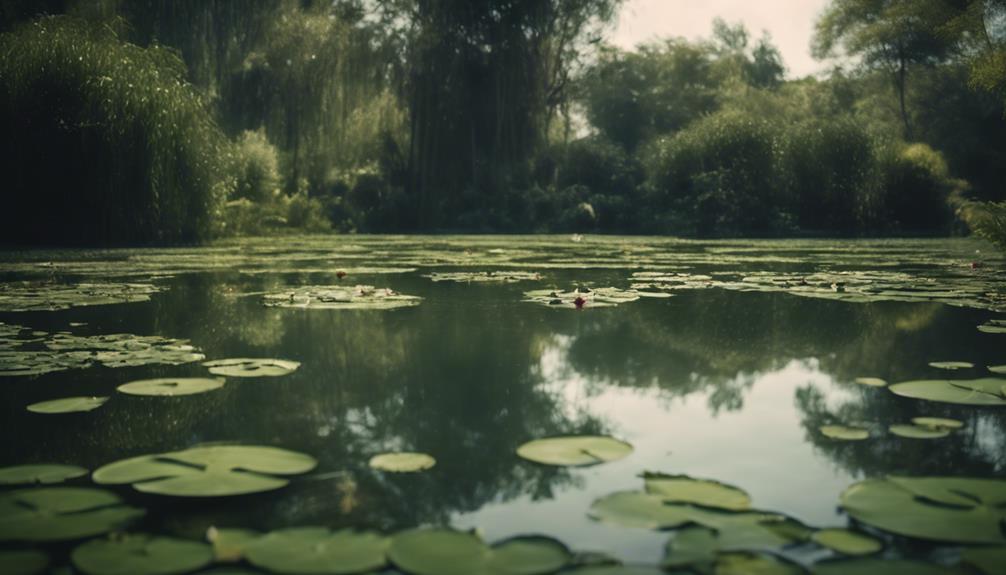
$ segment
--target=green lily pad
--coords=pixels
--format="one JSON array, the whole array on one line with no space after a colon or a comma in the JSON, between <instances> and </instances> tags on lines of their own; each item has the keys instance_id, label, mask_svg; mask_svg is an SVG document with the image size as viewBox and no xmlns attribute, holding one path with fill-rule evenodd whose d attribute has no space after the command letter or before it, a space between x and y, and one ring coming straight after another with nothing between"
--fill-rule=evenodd
<instances>
[{"instance_id":1,"label":"green lily pad","mask_svg":"<svg viewBox=\"0 0 1006 575\"><path fill-rule=\"evenodd\" d=\"M372 286L359 285L354 287L336 286L305 286L264 295L263 302L267 307L275 307L309 309L352 310L388 310L419 305L422 298L398 293L388 288L376 288Z\"/></svg>"},{"instance_id":2,"label":"green lily pad","mask_svg":"<svg viewBox=\"0 0 1006 575\"><path fill-rule=\"evenodd\" d=\"M963 427L963 422L954 419L934 417L916 417L911 420L915 425L933 428L956 429Z\"/></svg>"},{"instance_id":3,"label":"green lily pad","mask_svg":"<svg viewBox=\"0 0 1006 575\"><path fill-rule=\"evenodd\" d=\"M246 547L245 556L253 565L276 573L289 574L329 574L336 575L368 573L383 567L387 564L386 555L390 542L386 537L370 532L357 532L349 530L334 532L322 527L303 527L274 531L259 538Z\"/></svg>"},{"instance_id":4,"label":"green lily pad","mask_svg":"<svg viewBox=\"0 0 1006 575\"><path fill-rule=\"evenodd\" d=\"M171 575L187 573L205 566L213 561L212 549L204 543L142 534L130 534L119 537L90 541L79 546L72 551L71 559L75 567L90 575Z\"/></svg>"},{"instance_id":5,"label":"green lily pad","mask_svg":"<svg viewBox=\"0 0 1006 575\"><path fill-rule=\"evenodd\" d=\"M59 487L42 487L16 490L0 493L0 541L66 541L98 535L120 528L144 515L144 510L126 506L117 495L105 490L89 488Z\"/></svg>"},{"instance_id":6,"label":"green lily pad","mask_svg":"<svg viewBox=\"0 0 1006 575\"><path fill-rule=\"evenodd\" d=\"M512 271L495 271L491 272L455 272L433 273L424 276L435 282L449 281L459 283L513 283L523 281L536 281L541 279L540 274L534 272Z\"/></svg>"},{"instance_id":7,"label":"green lily pad","mask_svg":"<svg viewBox=\"0 0 1006 575\"><path fill-rule=\"evenodd\" d=\"M307 455L272 447L248 446L205 446L180 451L130 458L101 467L93 473L92 478L98 484L132 484L136 490L146 493L184 497L211 497L240 495L275 490L287 485L289 480L278 476L298 475L311 471L317 464L315 459Z\"/></svg>"},{"instance_id":8,"label":"green lily pad","mask_svg":"<svg viewBox=\"0 0 1006 575\"><path fill-rule=\"evenodd\" d=\"M964 549L961 554L962 561L977 568L986 575L1006 575L1006 547L1000 546L998 547L974 547Z\"/></svg>"},{"instance_id":9,"label":"green lily pad","mask_svg":"<svg viewBox=\"0 0 1006 575\"><path fill-rule=\"evenodd\" d=\"M628 527L636 527L648 529L663 529L674 528L692 521L692 509L681 506L665 505L662 497L638 491L623 491L610 494L595 500L587 513L592 519Z\"/></svg>"},{"instance_id":10,"label":"green lily pad","mask_svg":"<svg viewBox=\"0 0 1006 575\"><path fill-rule=\"evenodd\" d=\"M866 386L875 387L883 387L887 386L887 381L883 379L875 377L857 377L854 381L858 384Z\"/></svg>"},{"instance_id":11,"label":"green lily pad","mask_svg":"<svg viewBox=\"0 0 1006 575\"><path fill-rule=\"evenodd\" d=\"M928 365L935 368L949 370L969 369L974 367L974 364L969 362L951 361L943 361L939 362L930 362Z\"/></svg>"},{"instance_id":12,"label":"green lily pad","mask_svg":"<svg viewBox=\"0 0 1006 575\"><path fill-rule=\"evenodd\" d=\"M181 396L199 394L219 389L224 385L225 381L221 378L159 378L134 381L118 386L117 390L125 394L139 396Z\"/></svg>"},{"instance_id":13,"label":"green lily pad","mask_svg":"<svg viewBox=\"0 0 1006 575\"><path fill-rule=\"evenodd\" d=\"M811 540L824 547L845 555L866 555L878 552L883 549L883 544L878 540L862 533L839 528L830 528L817 531L812 534Z\"/></svg>"},{"instance_id":14,"label":"green lily pad","mask_svg":"<svg viewBox=\"0 0 1006 575\"><path fill-rule=\"evenodd\" d=\"M517 450L517 455L525 459L543 464L561 466L587 466L619 460L630 454L634 450L630 444L607 436L560 436L535 440L522 444Z\"/></svg>"},{"instance_id":15,"label":"green lily pad","mask_svg":"<svg viewBox=\"0 0 1006 575\"><path fill-rule=\"evenodd\" d=\"M0 339L0 376L32 376L61 371L86 368L97 365L113 368L159 364L166 365L179 365L204 359L203 355L185 341L155 336L141 336L129 334L115 334L95 336L78 336L68 333L47 334L41 331L41 336L32 338ZM46 349L20 349L26 343L42 343ZM19 333L25 329L18 326L5 326L18 328Z\"/></svg>"},{"instance_id":16,"label":"green lily pad","mask_svg":"<svg viewBox=\"0 0 1006 575\"><path fill-rule=\"evenodd\" d=\"M230 377L275 377L287 375L297 370L301 366L299 362L277 359L232 358L205 362L201 365L208 367L211 374Z\"/></svg>"},{"instance_id":17,"label":"green lily pad","mask_svg":"<svg viewBox=\"0 0 1006 575\"><path fill-rule=\"evenodd\" d=\"M678 530L673 538L668 543L665 549L665 558L661 565L665 569L685 568L694 566L701 571L709 571L716 558L719 548L719 544L716 532L709 528L701 526L694 526Z\"/></svg>"},{"instance_id":18,"label":"green lily pad","mask_svg":"<svg viewBox=\"0 0 1006 575\"><path fill-rule=\"evenodd\" d=\"M68 309L72 307L104 305L148 301L152 294L159 292L161 288L148 284L120 283L85 283L66 285L24 282L26 283L0 285L0 311L7 312L40 311L55 311Z\"/></svg>"},{"instance_id":19,"label":"green lily pad","mask_svg":"<svg viewBox=\"0 0 1006 575\"><path fill-rule=\"evenodd\" d=\"M572 559L572 554L566 546L551 538L535 536L513 538L496 544L492 548L485 572L488 575L542 575L554 573L569 564Z\"/></svg>"},{"instance_id":20,"label":"green lily pad","mask_svg":"<svg viewBox=\"0 0 1006 575\"><path fill-rule=\"evenodd\" d=\"M109 397L71 397L53 400L30 404L26 409L31 412L42 414L59 414L79 412L88 412L98 408L108 401Z\"/></svg>"},{"instance_id":21,"label":"green lily pad","mask_svg":"<svg viewBox=\"0 0 1006 575\"><path fill-rule=\"evenodd\" d=\"M43 572L49 564L49 559L47 555L39 551L33 550L0 550L0 565L5 575L35 575Z\"/></svg>"},{"instance_id":22,"label":"green lily pad","mask_svg":"<svg viewBox=\"0 0 1006 575\"><path fill-rule=\"evenodd\" d=\"M901 437L915 439L936 439L945 437L950 434L950 430L945 428L940 428L903 424L889 425L889 431L893 434Z\"/></svg>"},{"instance_id":23,"label":"green lily pad","mask_svg":"<svg viewBox=\"0 0 1006 575\"><path fill-rule=\"evenodd\" d=\"M1006 379L996 378L983 378L970 380L921 380L902 382L889 387L892 393L905 397L947 403L989 406L1001 406L1006 405L1006 397L1003 393L1002 387L1006 383Z\"/></svg>"},{"instance_id":24,"label":"green lily pad","mask_svg":"<svg viewBox=\"0 0 1006 575\"><path fill-rule=\"evenodd\" d=\"M772 555L742 552L720 554L717 558L714 570L715 575L802 575L805 571L797 565L787 562L780 558Z\"/></svg>"},{"instance_id":25,"label":"green lily pad","mask_svg":"<svg viewBox=\"0 0 1006 575\"><path fill-rule=\"evenodd\" d=\"M415 472L427 470L435 466L436 460L431 456L425 453L405 452L397 452L395 453L386 453L377 455L371 458L369 462L370 467L384 471L395 472Z\"/></svg>"},{"instance_id":26,"label":"green lily pad","mask_svg":"<svg viewBox=\"0 0 1006 575\"><path fill-rule=\"evenodd\" d=\"M207 541L213 546L214 559L218 562L229 563L238 562L244 559L247 547L262 537L262 533L253 530L234 528L222 528L210 527L207 532Z\"/></svg>"},{"instance_id":27,"label":"green lily pad","mask_svg":"<svg viewBox=\"0 0 1006 575\"><path fill-rule=\"evenodd\" d=\"M864 428L841 425L824 425L819 428L820 432L827 437L838 440L847 441L856 441L868 439L870 436L870 431Z\"/></svg>"},{"instance_id":28,"label":"green lily pad","mask_svg":"<svg viewBox=\"0 0 1006 575\"><path fill-rule=\"evenodd\" d=\"M821 562L812 566L812 575L957 575L957 571L938 565L918 561L899 559L860 558Z\"/></svg>"},{"instance_id":29,"label":"green lily pad","mask_svg":"<svg viewBox=\"0 0 1006 575\"><path fill-rule=\"evenodd\" d=\"M1006 481L989 479L956 478L950 477L919 478L890 477L886 479L870 479L852 485L841 496L841 505L850 516L859 521L892 533L916 538L957 543L1005 543L1006 539L999 524L1006 518Z\"/></svg>"},{"instance_id":30,"label":"green lily pad","mask_svg":"<svg viewBox=\"0 0 1006 575\"><path fill-rule=\"evenodd\" d=\"M1001 334L1006 333L1006 320L991 320L977 327L977 329L983 333L996 334Z\"/></svg>"},{"instance_id":31,"label":"green lily pad","mask_svg":"<svg viewBox=\"0 0 1006 575\"><path fill-rule=\"evenodd\" d=\"M751 498L745 491L730 485L707 479L697 479L684 475L670 475L659 473L645 473L643 476L647 493L659 496L667 503L689 503L698 505L735 511L749 510L751 506Z\"/></svg>"},{"instance_id":32,"label":"green lily pad","mask_svg":"<svg viewBox=\"0 0 1006 575\"><path fill-rule=\"evenodd\" d=\"M638 291L633 289L625 290L617 288L577 288L570 291L563 291L544 289L525 292L523 301L535 303L555 308L580 309L606 307L612 307L620 304L639 300L642 294Z\"/></svg>"},{"instance_id":33,"label":"green lily pad","mask_svg":"<svg viewBox=\"0 0 1006 575\"><path fill-rule=\"evenodd\" d=\"M656 567L624 565L614 565L612 566L595 566L583 567L575 569L569 573L577 575L674 575Z\"/></svg>"},{"instance_id":34,"label":"green lily pad","mask_svg":"<svg viewBox=\"0 0 1006 575\"><path fill-rule=\"evenodd\" d=\"M0 468L0 485L55 484L86 475L88 470L77 466L54 464L36 464L34 465L24 465Z\"/></svg>"},{"instance_id":35,"label":"green lily pad","mask_svg":"<svg viewBox=\"0 0 1006 575\"><path fill-rule=\"evenodd\" d=\"M987 368L990 372L998 374L1006 375L1006 365L997 365L995 366L988 366Z\"/></svg>"},{"instance_id":36,"label":"green lily pad","mask_svg":"<svg viewBox=\"0 0 1006 575\"><path fill-rule=\"evenodd\" d=\"M387 555L391 562L405 571L417 575L477 575L482 573L490 559L491 549L479 538L474 534L445 529L415 529L398 533L392 539Z\"/></svg>"}]
</instances>

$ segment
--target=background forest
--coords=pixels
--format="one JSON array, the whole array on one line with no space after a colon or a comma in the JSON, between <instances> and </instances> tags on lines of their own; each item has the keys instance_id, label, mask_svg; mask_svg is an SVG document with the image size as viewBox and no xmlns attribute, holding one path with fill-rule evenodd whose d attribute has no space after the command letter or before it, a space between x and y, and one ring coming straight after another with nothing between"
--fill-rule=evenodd
<instances>
[{"instance_id":1,"label":"background forest","mask_svg":"<svg viewBox=\"0 0 1006 575\"><path fill-rule=\"evenodd\" d=\"M1006 3L1002 0L833 0L817 22L814 55L836 64L825 76L787 79L785 63L768 35L755 39L743 26L718 20L711 38L698 42L671 38L626 51L605 44L604 35L618 12L619 0L0 0L0 163L9 207L0 214L0 242L33 244L156 243L194 242L227 235L335 230L345 232L588 232L723 236L942 235L972 231L1006 241Z\"/></svg>"}]
</instances>

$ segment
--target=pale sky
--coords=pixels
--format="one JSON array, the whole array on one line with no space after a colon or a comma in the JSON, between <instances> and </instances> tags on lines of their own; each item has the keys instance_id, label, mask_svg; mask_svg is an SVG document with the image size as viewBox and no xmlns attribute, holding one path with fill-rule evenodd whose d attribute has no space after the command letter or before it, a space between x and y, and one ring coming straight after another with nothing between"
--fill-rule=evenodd
<instances>
[{"instance_id":1,"label":"pale sky","mask_svg":"<svg viewBox=\"0 0 1006 575\"><path fill-rule=\"evenodd\" d=\"M741 20L748 28L752 44L766 29L771 35L774 43L780 50L790 78L800 77L826 69L825 65L814 60L810 54L810 45L815 19L830 0L626 0L615 29L609 33L609 42L625 49L631 49L638 43L670 36L682 37L692 40L711 37L713 18L720 16L731 24Z\"/></svg>"}]
</instances>

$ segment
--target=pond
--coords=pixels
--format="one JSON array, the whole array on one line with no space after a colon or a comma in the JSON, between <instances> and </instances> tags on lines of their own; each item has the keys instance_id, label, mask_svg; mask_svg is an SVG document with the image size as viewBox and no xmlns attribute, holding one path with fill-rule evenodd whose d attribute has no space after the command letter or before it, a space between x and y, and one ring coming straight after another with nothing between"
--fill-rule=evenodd
<instances>
[{"instance_id":1,"label":"pond","mask_svg":"<svg viewBox=\"0 0 1006 575\"><path fill-rule=\"evenodd\" d=\"M235 240L201 248L0 252L0 465L66 464L92 471L130 457L169 454L153 459L155 471L105 467L102 474L69 473L65 486L101 489L130 511L87 534L41 537L9 518L25 505L45 511L48 500L26 504L11 495L55 486L25 487L16 481L0 490L0 560L14 565L23 550L39 551L52 566L73 561L93 572L80 542L101 540L107 530L203 541L217 535L220 556L256 573L238 544L220 553L219 535L232 527L264 532L305 526L366 529L386 535L421 526L474 529L488 544L523 535L549 536L577 553L550 567L495 571L454 558L439 568L402 557L423 552L425 542L391 541L403 573L651 573L640 570L572 566L617 561L734 573L889 572L869 561L915 560L970 570L1006 565L1006 260L988 245L974 240L688 241L667 239L580 236L316 236ZM517 454L522 444L556 436L605 436L617 439L543 451L544 457L592 465L548 465ZM857 566L832 563L843 556L818 528L851 528L841 541L884 546ZM470 542L449 542L451 533L427 532L448 559ZM988 480L972 490L967 484L902 481L900 478L968 477ZM377 544L380 561L342 572L381 570L388 547ZM285 452L224 452L234 445L280 448ZM431 457L371 459L383 453L417 452ZM735 524L762 530L725 541ZM263 492L244 492L245 482L261 482ZM243 357L287 362L219 362ZM42 404L62 398L109 398Z\"/></svg>"}]
</instances>

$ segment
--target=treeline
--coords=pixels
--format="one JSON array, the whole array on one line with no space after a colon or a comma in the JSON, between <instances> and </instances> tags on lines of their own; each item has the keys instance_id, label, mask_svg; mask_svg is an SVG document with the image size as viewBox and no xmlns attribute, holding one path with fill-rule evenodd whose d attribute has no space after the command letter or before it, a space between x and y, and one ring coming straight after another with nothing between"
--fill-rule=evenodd
<instances>
[{"instance_id":1,"label":"treeline","mask_svg":"<svg viewBox=\"0 0 1006 575\"><path fill-rule=\"evenodd\" d=\"M622 4L618 0L77 0L0 0L0 116L4 149L0 161L9 194L21 208L0 215L3 241L64 243L197 241L222 235L281 232L285 230L396 231L604 232L728 236L945 234L973 229L1001 240L1006 218L1006 4L1001 0L834 0L818 22L815 54L851 56L824 77L786 80L784 63L768 35L753 41L745 28L718 20L708 41L663 40L627 52L604 45L603 34Z\"/></svg>"}]
</instances>

